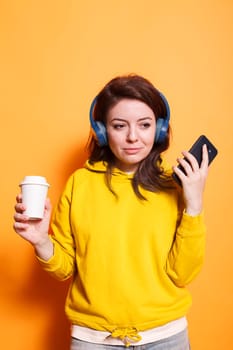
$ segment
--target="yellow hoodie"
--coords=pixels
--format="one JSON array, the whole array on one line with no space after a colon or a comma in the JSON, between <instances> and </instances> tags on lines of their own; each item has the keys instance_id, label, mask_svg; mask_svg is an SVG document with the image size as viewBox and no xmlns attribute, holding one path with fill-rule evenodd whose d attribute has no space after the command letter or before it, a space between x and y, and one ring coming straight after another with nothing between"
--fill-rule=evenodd
<instances>
[{"instance_id":1,"label":"yellow hoodie","mask_svg":"<svg viewBox=\"0 0 233 350\"><path fill-rule=\"evenodd\" d=\"M110 192L105 183L104 175L106 168L101 161L92 166L88 161L84 168L78 170L69 178L53 215L52 224L54 248L54 256L48 261L39 260L44 269L60 280L64 280L73 276L66 302L66 312L69 319L74 324L112 333L124 333L131 330L142 331L162 325L185 315L191 304L191 296L185 287L197 274L202 266L205 242L205 228L202 215L192 217L182 212L179 207L180 195L177 190L155 193L141 190L147 201L139 200L133 191L131 183L132 176L115 169L112 179L112 185L117 197Z\"/></svg>"}]
</instances>

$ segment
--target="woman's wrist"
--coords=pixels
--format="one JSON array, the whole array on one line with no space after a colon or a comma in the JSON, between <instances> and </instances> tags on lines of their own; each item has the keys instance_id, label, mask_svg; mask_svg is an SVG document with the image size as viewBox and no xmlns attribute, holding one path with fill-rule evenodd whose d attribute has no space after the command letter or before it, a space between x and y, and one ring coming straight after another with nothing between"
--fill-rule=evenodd
<instances>
[{"instance_id":1,"label":"woman's wrist","mask_svg":"<svg viewBox=\"0 0 233 350\"><path fill-rule=\"evenodd\" d=\"M48 260L53 256L54 252L54 246L48 235L48 237L46 239L34 245L35 252L37 256L43 260L47 261Z\"/></svg>"},{"instance_id":2,"label":"woman's wrist","mask_svg":"<svg viewBox=\"0 0 233 350\"><path fill-rule=\"evenodd\" d=\"M202 197L200 200L200 198L198 199L188 201L188 199L185 204L185 211L188 215L193 216L199 215L202 212L203 208L203 204Z\"/></svg>"},{"instance_id":3,"label":"woman's wrist","mask_svg":"<svg viewBox=\"0 0 233 350\"><path fill-rule=\"evenodd\" d=\"M197 205L199 206L187 206L184 211L185 211L185 213L191 216L196 216L200 214L201 214L202 210L203 210L202 205Z\"/></svg>"}]
</instances>

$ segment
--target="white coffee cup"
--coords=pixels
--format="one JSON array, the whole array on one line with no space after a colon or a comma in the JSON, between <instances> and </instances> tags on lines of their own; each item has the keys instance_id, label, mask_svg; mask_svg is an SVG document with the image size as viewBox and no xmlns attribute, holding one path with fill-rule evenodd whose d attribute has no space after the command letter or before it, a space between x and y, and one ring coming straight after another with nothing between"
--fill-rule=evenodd
<instances>
[{"instance_id":1,"label":"white coffee cup","mask_svg":"<svg viewBox=\"0 0 233 350\"><path fill-rule=\"evenodd\" d=\"M22 196L22 203L26 205L26 209L24 213L25 214L31 219L42 219L44 215L45 202L47 195L49 185L47 182L45 177L39 176L25 176L24 180L20 183L21 190Z\"/></svg>"}]
</instances>

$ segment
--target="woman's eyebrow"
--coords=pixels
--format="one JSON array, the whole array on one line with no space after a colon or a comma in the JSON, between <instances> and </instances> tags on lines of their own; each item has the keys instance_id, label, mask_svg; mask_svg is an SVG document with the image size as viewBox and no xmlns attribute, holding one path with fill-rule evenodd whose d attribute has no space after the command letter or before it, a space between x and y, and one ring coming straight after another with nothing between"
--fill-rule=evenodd
<instances>
[{"instance_id":1,"label":"woman's eyebrow","mask_svg":"<svg viewBox=\"0 0 233 350\"><path fill-rule=\"evenodd\" d=\"M146 119L153 120L153 117L147 116L148 117L143 117L138 119L139 121L148 120Z\"/></svg>"},{"instance_id":2,"label":"woman's eyebrow","mask_svg":"<svg viewBox=\"0 0 233 350\"><path fill-rule=\"evenodd\" d=\"M113 121L121 121L126 122L129 120L124 118L125 117L116 117L110 120ZM142 117L136 120L139 121L143 121L149 119L149 120L153 120L153 117L148 116L146 117Z\"/></svg>"}]
</instances>

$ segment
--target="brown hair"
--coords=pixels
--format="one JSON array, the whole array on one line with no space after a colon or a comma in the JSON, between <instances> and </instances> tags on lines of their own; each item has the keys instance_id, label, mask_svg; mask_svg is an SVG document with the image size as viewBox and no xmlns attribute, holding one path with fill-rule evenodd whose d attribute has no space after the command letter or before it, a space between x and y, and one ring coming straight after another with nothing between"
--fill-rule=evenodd
<instances>
[{"instance_id":1,"label":"brown hair","mask_svg":"<svg viewBox=\"0 0 233 350\"><path fill-rule=\"evenodd\" d=\"M165 118L167 113L167 108L158 90L146 79L137 75L128 75L114 78L101 90L96 99L95 107L93 111L93 116L96 121L100 121L105 125L108 111L120 101L125 98L130 99L136 99L141 101L148 105L153 110L156 120L159 118ZM168 189L173 187L171 177L165 173L161 165L161 153L168 149L170 138L170 127L168 127L167 135L162 143L154 143L151 151L147 157L141 161L137 170L132 180L132 184L135 194L141 199L146 199L141 193L139 187L141 187L149 191L156 192ZM108 145L100 147L93 133L89 140L88 147L90 155L89 161L93 164L98 161L105 161L107 164L106 181L107 185L111 192L115 194L111 186L111 181L112 171L114 167L114 163L115 157Z\"/></svg>"}]
</instances>

